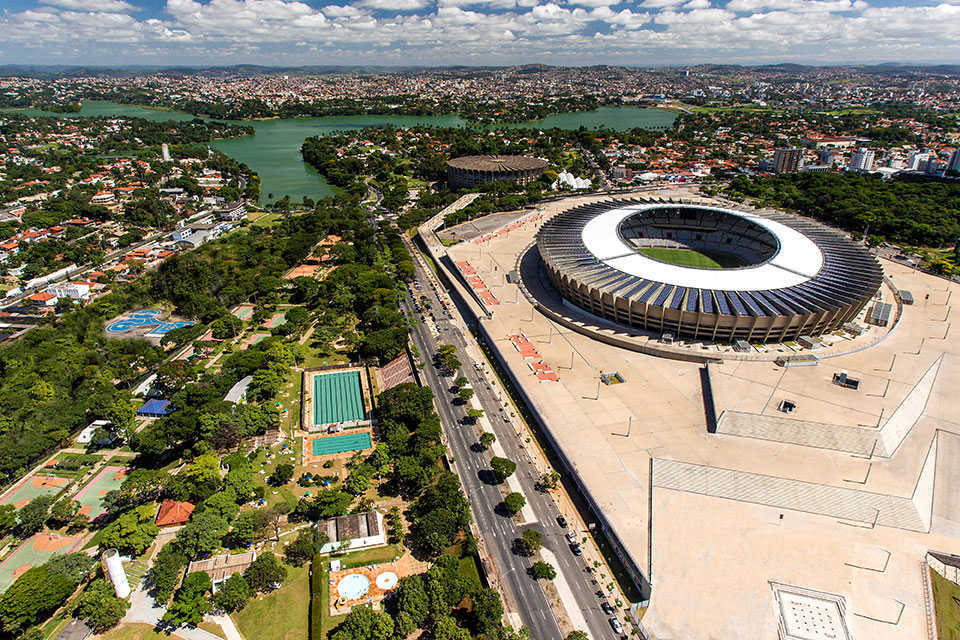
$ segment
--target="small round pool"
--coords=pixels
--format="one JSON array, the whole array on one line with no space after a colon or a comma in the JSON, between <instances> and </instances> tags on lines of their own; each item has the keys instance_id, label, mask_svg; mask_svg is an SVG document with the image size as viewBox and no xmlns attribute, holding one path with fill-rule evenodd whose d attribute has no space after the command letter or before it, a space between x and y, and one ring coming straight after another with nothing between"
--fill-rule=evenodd
<instances>
[{"instance_id":1,"label":"small round pool","mask_svg":"<svg viewBox=\"0 0 960 640\"><path fill-rule=\"evenodd\" d=\"M340 580L336 587L337 591L340 596L349 600L357 599L368 593L370 586L370 580L362 574L351 574L344 577Z\"/></svg>"},{"instance_id":2,"label":"small round pool","mask_svg":"<svg viewBox=\"0 0 960 640\"><path fill-rule=\"evenodd\" d=\"M375 581L378 588L385 591L393 589L396 585L398 581L398 577L394 572L386 571L377 576Z\"/></svg>"}]
</instances>

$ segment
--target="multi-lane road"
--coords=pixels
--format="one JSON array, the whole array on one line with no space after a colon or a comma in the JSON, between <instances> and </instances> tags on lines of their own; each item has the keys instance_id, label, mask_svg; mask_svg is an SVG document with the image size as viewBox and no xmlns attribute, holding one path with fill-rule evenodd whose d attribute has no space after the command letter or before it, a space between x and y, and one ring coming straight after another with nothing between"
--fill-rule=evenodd
<instances>
[{"instance_id":1,"label":"multi-lane road","mask_svg":"<svg viewBox=\"0 0 960 640\"><path fill-rule=\"evenodd\" d=\"M424 362L422 374L436 396L438 409L447 438L448 448L464 484L464 490L472 505L476 524L497 567L499 582L508 602L518 609L522 622L536 640L559 640L562 634L541 585L526 573L532 561L513 552L513 544L525 528L536 527L543 535L543 545L554 555L556 568L568 585L573 598L567 597L565 604L579 609L569 615L573 626L585 631L595 640L616 638L601 607L606 598L582 556L574 555L564 536L571 530L578 539L584 537L585 532L559 526L557 519L559 512L551 496L536 490L539 473L524 449L515 429L506 418L503 402L488 382L489 366L486 362L473 363L467 354L467 343L474 340L473 335L465 335L451 318L461 312L455 308L444 309L420 263L416 261L420 286L416 296L424 296L433 310L433 318L416 323L411 334ZM490 452L479 449L475 426L461 424L467 407L454 401L452 377L443 377L434 366L432 360L438 344L453 344L457 349L462 365L460 373L467 377L499 443L508 457L518 463L515 477L530 508L525 510L530 521L520 526L512 519L496 512L503 499L500 487L488 483ZM404 303L412 317L420 317L416 310L419 301L410 296Z\"/></svg>"}]
</instances>

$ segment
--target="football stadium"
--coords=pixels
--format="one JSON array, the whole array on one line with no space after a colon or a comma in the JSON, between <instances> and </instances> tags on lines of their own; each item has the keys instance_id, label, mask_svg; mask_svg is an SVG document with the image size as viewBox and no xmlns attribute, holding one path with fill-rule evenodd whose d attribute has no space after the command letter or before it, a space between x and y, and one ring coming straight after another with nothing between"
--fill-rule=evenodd
<instances>
[{"instance_id":1,"label":"football stadium","mask_svg":"<svg viewBox=\"0 0 960 640\"><path fill-rule=\"evenodd\" d=\"M614 200L583 205L559 214L543 225L535 241L550 281L567 302L600 317L639 329L688 338L721 341L779 342L836 331L853 320L876 293L882 282L882 269L866 249L824 225L782 212L764 215L702 204L667 201Z\"/></svg>"}]
</instances>

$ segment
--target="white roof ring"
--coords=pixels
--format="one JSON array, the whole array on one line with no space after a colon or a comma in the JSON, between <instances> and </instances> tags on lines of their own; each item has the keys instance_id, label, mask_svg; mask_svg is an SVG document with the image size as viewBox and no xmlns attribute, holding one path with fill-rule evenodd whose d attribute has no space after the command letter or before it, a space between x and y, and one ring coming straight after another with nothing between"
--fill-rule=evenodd
<instances>
[{"instance_id":1,"label":"white roof ring","mask_svg":"<svg viewBox=\"0 0 960 640\"><path fill-rule=\"evenodd\" d=\"M718 213L743 218L769 232L778 241L779 249L769 260L757 265L733 269L701 269L666 263L643 255L623 239L619 232L620 224L632 216L645 210L663 208L663 203L653 204L630 205L609 210L594 217L582 227L582 240L584 247L600 261L617 270L633 276L689 288L731 291L760 291L794 286L809 280L818 274L824 265L824 254L813 241L802 233L780 222L751 213L697 204L672 203L670 207L713 211Z\"/></svg>"}]
</instances>

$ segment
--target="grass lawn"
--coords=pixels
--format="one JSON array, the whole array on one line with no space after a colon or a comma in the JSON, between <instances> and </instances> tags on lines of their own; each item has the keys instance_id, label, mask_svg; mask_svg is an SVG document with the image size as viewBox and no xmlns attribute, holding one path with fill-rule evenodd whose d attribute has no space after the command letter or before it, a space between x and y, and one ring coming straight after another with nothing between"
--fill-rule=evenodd
<instances>
[{"instance_id":1,"label":"grass lawn","mask_svg":"<svg viewBox=\"0 0 960 640\"><path fill-rule=\"evenodd\" d=\"M222 628L217 623L204 621L199 624L198 627L199 628L219 637L226 638L226 635Z\"/></svg>"},{"instance_id":2,"label":"grass lawn","mask_svg":"<svg viewBox=\"0 0 960 640\"><path fill-rule=\"evenodd\" d=\"M664 262L681 266L705 269L713 269L734 268L742 265L742 261L735 257L721 254L712 254L686 249L662 248L640 248L640 252L648 257Z\"/></svg>"},{"instance_id":3,"label":"grass lawn","mask_svg":"<svg viewBox=\"0 0 960 640\"><path fill-rule=\"evenodd\" d=\"M141 623L129 623L117 627L109 631L101 637L101 640L168 640L180 638L180 636L155 632L152 625Z\"/></svg>"},{"instance_id":4,"label":"grass lawn","mask_svg":"<svg viewBox=\"0 0 960 640\"><path fill-rule=\"evenodd\" d=\"M389 545L382 547L378 547L354 552L340 556L334 557L341 560L341 568L346 569L392 561L396 557L401 556L403 552L402 548L398 545Z\"/></svg>"},{"instance_id":5,"label":"grass lawn","mask_svg":"<svg viewBox=\"0 0 960 640\"><path fill-rule=\"evenodd\" d=\"M931 569L929 569L932 586L937 631L937 635L940 640L960 640L960 587L947 580Z\"/></svg>"},{"instance_id":6,"label":"grass lawn","mask_svg":"<svg viewBox=\"0 0 960 640\"><path fill-rule=\"evenodd\" d=\"M309 637L309 603L310 597L309 574L309 564L299 568L289 567L287 578L282 587L269 595L250 601L242 611L232 615L232 619L246 640L302 640Z\"/></svg>"}]
</instances>

